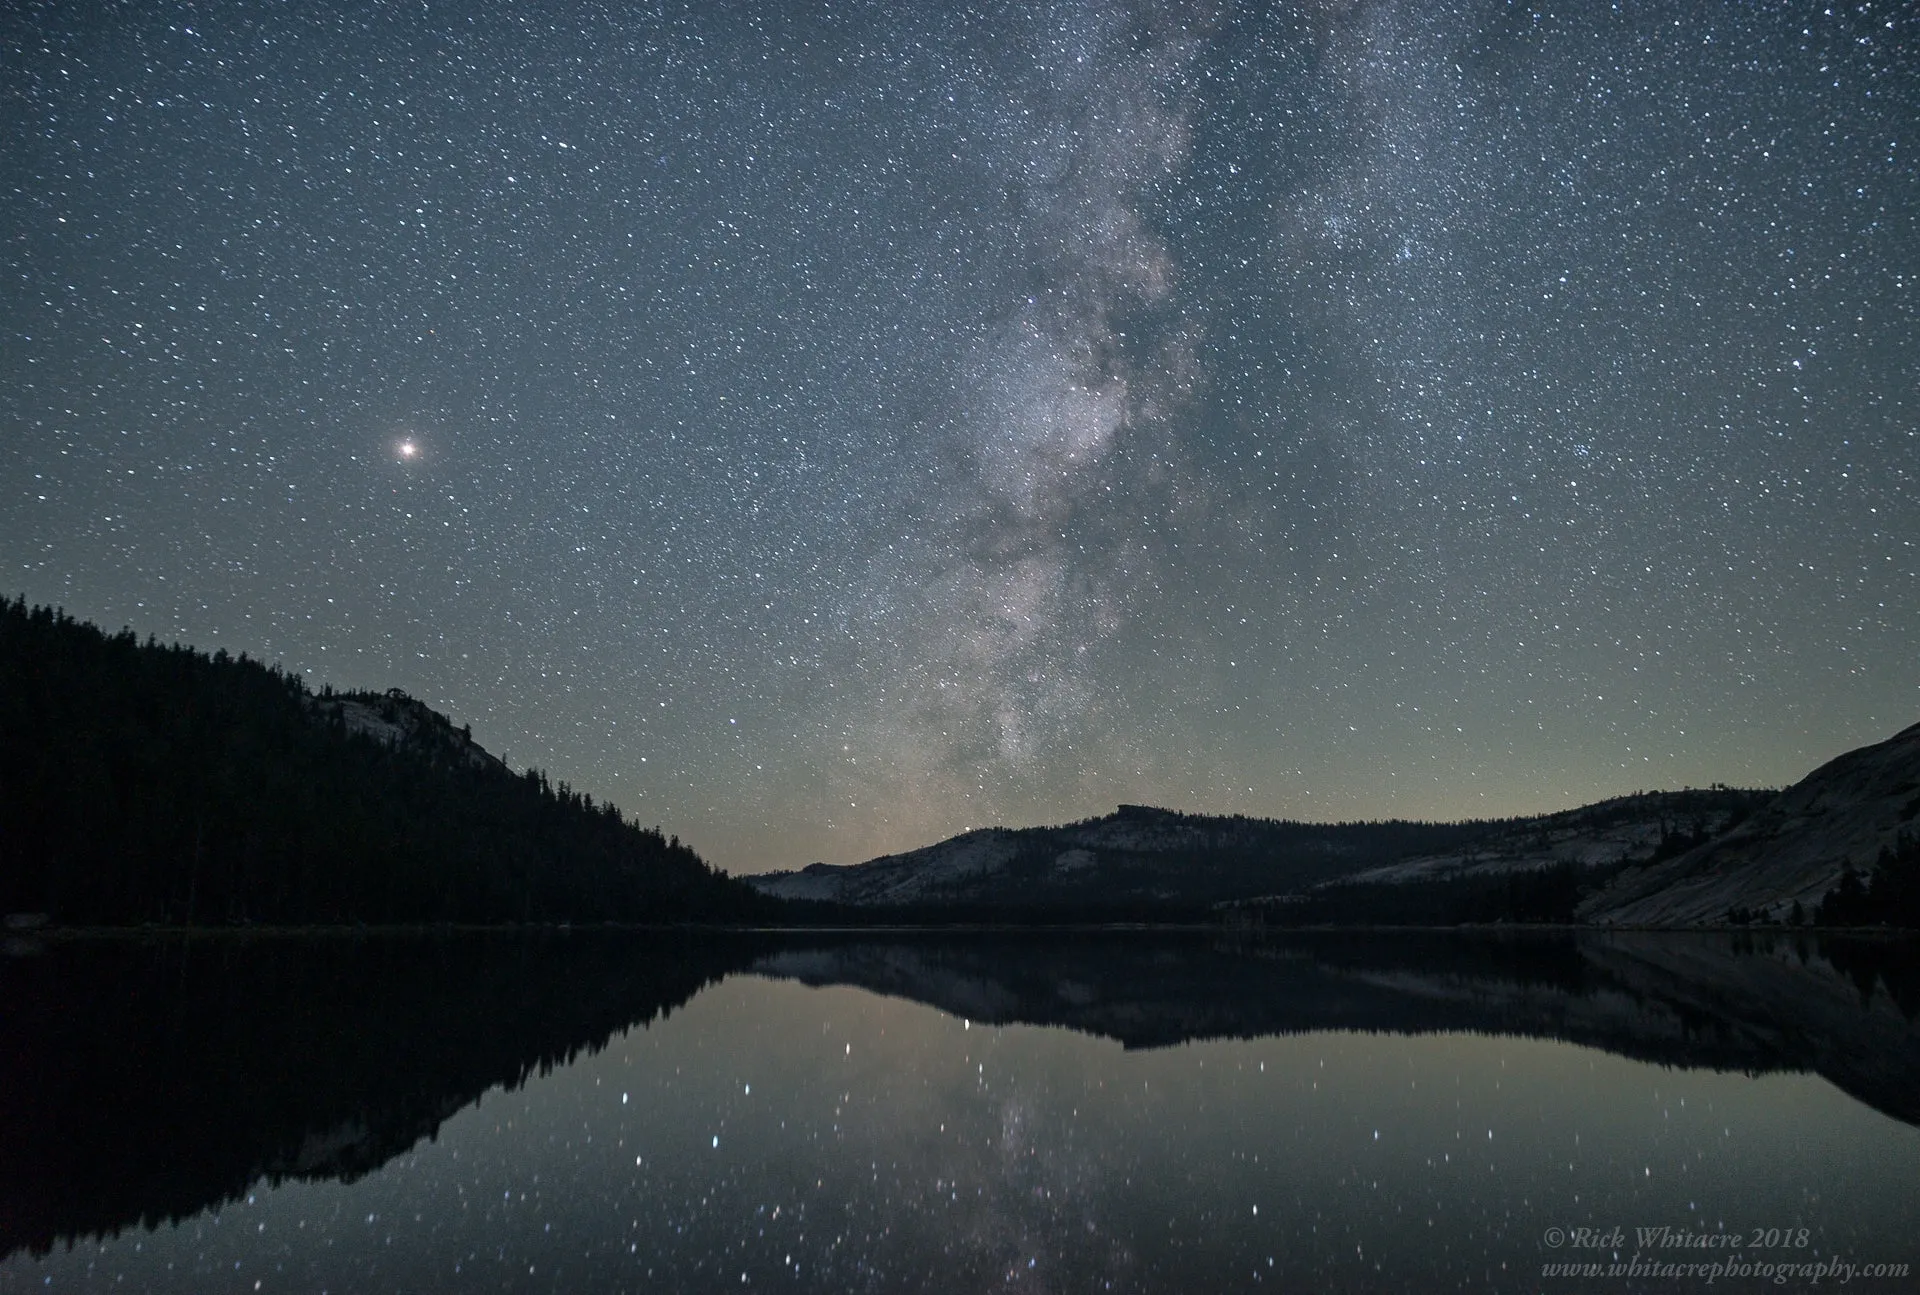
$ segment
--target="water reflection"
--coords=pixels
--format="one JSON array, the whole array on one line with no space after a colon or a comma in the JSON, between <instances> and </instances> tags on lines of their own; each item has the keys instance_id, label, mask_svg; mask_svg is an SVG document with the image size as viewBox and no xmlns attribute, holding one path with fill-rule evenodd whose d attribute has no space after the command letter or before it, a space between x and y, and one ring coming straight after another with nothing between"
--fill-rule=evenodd
<instances>
[{"instance_id":1,"label":"water reflection","mask_svg":"<svg viewBox=\"0 0 1920 1295\"><path fill-rule=\"evenodd\" d=\"M1466 940L1401 936L1252 942L1138 936L698 940L577 932L543 937L64 946L4 965L0 1091L6 1245L29 1248L161 1217L185 1222L6 1260L0 1287L167 1289L429 1289L472 1282L511 1289L709 1289L718 1281L815 1289L1208 1289L1275 1281L1324 1289L1537 1287L1548 1227L1806 1228L1808 1254L1911 1263L1920 1196L1910 1174L1920 1143L1915 1121L1920 1065L1910 946L1662 937Z\"/></svg>"},{"instance_id":2,"label":"water reflection","mask_svg":"<svg viewBox=\"0 0 1920 1295\"><path fill-rule=\"evenodd\" d=\"M258 1179L327 1178L351 1181L389 1161L493 1086L519 1084L683 1003L704 985L741 965L742 950L692 940L547 933L529 936L357 937L75 941L0 961L0 1253L47 1247L57 1239L184 1217L239 1195Z\"/></svg>"},{"instance_id":3,"label":"water reflection","mask_svg":"<svg viewBox=\"0 0 1920 1295\"><path fill-rule=\"evenodd\" d=\"M1139 1047L1315 1030L1471 1031L1565 1039L1664 1064L1752 1071L1815 1070L1858 1098L1908 1123L1920 1123L1920 951L1908 942L1663 933L1466 935L1449 933L1331 934L1234 940L1137 937L1118 932L1059 937L978 936L964 940L859 940L785 948L758 958L754 969L815 984L843 983L919 1001L979 1020L1062 1025Z\"/></svg>"}]
</instances>

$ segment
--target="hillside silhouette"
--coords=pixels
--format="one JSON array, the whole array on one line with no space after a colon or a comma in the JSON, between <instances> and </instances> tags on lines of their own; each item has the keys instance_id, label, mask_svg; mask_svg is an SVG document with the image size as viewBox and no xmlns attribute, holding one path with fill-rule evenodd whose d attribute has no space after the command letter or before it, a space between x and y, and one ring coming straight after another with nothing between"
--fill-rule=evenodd
<instances>
[{"instance_id":1,"label":"hillside silhouette","mask_svg":"<svg viewBox=\"0 0 1920 1295\"><path fill-rule=\"evenodd\" d=\"M517 774L473 743L468 732L404 694L313 692L300 677L252 660L114 634L22 600L0 604L0 912L44 914L62 923L126 925L729 921L758 915L776 906L704 862L692 849L533 769Z\"/></svg>"}]
</instances>

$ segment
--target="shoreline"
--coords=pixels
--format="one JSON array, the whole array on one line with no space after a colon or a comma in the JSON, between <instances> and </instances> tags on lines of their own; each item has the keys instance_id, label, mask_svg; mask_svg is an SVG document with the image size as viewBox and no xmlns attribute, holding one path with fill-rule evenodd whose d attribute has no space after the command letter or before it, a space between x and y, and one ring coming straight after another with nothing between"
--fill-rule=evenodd
<instances>
[{"instance_id":1,"label":"shoreline","mask_svg":"<svg viewBox=\"0 0 1920 1295\"><path fill-rule=\"evenodd\" d=\"M1676 934L1844 935L1901 938L1920 937L1920 929L1879 925L1854 927L1750 925L1676 926L1560 923L1412 924L1353 924L1288 927L1251 927L1215 923L987 922L778 925L714 923L544 922L480 924L476 923L139 925L132 926L49 923L5 930L0 936L9 945L119 939L204 939L379 937L383 938L461 935L563 935L583 933L798 936L821 935L1109 934L1273 936L1347 934L1427 934L1496 935L1657 933Z\"/></svg>"}]
</instances>

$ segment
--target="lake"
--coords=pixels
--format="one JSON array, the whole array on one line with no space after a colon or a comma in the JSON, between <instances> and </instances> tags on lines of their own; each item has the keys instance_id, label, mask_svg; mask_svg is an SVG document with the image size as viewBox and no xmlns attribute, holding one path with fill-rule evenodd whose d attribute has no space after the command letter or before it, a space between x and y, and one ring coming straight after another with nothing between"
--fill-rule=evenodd
<instances>
[{"instance_id":1,"label":"lake","mask_svg":"<svg viewBox=\"0 0 1920 1295\"><path fill-rule=\"evenodd\" d=\"M1916 1287L1869 1266L1920 1264L1920 960L1911 942L1780 936L1245 936L1138 933L794 936L582 931L524 934L46 941L0 961L0 1290L306 1291L1013 1290L1045 1291L1706 1289L1707 1277L1658 1265L1725 1264L1715 1288ZM1599 1264L1596 1276L1547 1273L1561 1263Z\"/></svg>"}]
</instances>

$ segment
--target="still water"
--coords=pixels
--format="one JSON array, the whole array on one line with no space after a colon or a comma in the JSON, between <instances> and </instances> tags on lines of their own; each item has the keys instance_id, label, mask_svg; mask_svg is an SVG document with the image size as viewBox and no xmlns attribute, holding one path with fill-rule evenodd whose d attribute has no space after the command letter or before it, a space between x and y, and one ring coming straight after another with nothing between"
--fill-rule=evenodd
<instances>
[{"instance_id":1,"label":"still water","mask_svg":"<svg viewBox=\"0 0 1920 1295\"><path fill-rule=\"evenodd\" d=\"M1548 1276L1542 1265L1571 1261L1754 1264L1715 1288L1780 1289L1766 1265L1915 1263L1920 1257L1920 1050L1903 972L1863 973L1860 953L1702 942L1387 945L1328 941L1276 946L1128 939L758 943L680 951L582 937L508 949L59 950L7 966L34 1016L3 1042L36 1049L7 1100L9 1243L0 1289L208 1291L661 1290L1705 1290L1705 1276ZM498 1057L463 1041L355 1043L350 1017L386 996L414 1030L483 1031L487 1016L403 1001L430 963L445 994L468 982L492 998L502 1038L584 996L606 1002L612 1025L574 1006L577 1038L529 1037L523 1068L487 1085ZM179 964L141 1013L184 1002L175 1024L130 1040L124 1053L46 1007L56 981L148 983ZM34 1190L68 1174L154 1182L120 1202L161 1226L88 1214L107 1187L74 1191L69 1218L46 1213ZM152 1163L211 1141L252 1160L205 1176ZM258 1054L223 1013L305 1020ZM83 1121L104 1136L34 1142L23 1100L54 1125ZM1857 1274L1848 1289L1911 1290L1920 1279ZM321 984L343 984L349 1015L300 995ZM609 985L630 962L644 987L637 1007ZM215 1051L210 1063L157 1054L166 1039ZM141 1111L141 1068L171 1097ZM122 1163L104 1133L121 1121L134 1145ZM232 980L250 976L276 985L262 1000ZM315 1067L336 1077L302 1089L293 1077ZM712 958L689 988L673 969ZM113 1078L56 1072L118 1064ZM280 1101L239 1096L280 1084Z\"/></svg>"}]
</instances>

